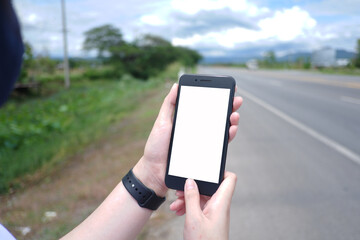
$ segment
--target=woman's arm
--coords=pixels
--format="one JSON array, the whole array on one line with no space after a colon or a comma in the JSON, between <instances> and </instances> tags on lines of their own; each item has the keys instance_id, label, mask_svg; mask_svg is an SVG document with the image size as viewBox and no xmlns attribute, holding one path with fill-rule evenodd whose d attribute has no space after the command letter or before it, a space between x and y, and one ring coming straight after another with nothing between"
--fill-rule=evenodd
<instances>
[{"instance_id":1,"label":"woman's arm","mask_svg":"<svg viewBox=\"0 0 360 240\"><path fill-rule=\"evenodd\" d=\"M150 217L153 211L139 206L137 201L133 198L125 188L121 181L99 207L86 219L78 226L62 239L104 239L108 240L113 239L135 239L142 229ZM135 166L133 171L136 177L149 188L153 189L158 196L163 197L166 195L167 189L156 182L152 171L143 167L142 162L147 161L143 157Z\"/></svg>"},{"instance_id":2,"label":"woman's arm","mask_svg":"<svg viewBox=\"0 0 360 240\"><path fill-rule=\"evenodd\" d=\"M117 186L99 207L86 219L77 227L65 236L64 239L134 239L138 235L149 218L152 212L151 210L140 207L135 199L131 196L121 182ZM153 190L160 197L165 196L168 189L164 182L168 151L172 127L172 119L175 106L178 85L174 84L168 95L166 96L152 130L146 144L143 157L138 162L133 169L134 174L144 185ZM239 114L235 112L240 106L243 100L239 97L234 97L233 112L230 118L231 124L229 131L230 141L235 137L239 118Z\"/></svg>"},{"instance_id":3,"label":"woman's arm","mask_svg":"<svg viewBox=\"0 0 360 240\"><path fill-rule=\"evenodd\" d=\"M119 183L105 200L88 218L62 239L85 239L89 240L94 239L135 239L151 215L152 211L148 209L139 207L137 202L127 191L122 183Z\"/></svg>"}]
</instances>

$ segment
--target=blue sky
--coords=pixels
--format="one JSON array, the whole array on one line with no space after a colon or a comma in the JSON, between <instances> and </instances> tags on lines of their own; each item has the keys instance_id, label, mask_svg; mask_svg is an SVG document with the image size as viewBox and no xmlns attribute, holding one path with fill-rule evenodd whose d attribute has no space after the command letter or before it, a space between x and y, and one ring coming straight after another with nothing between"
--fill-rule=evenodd
<instances>
[{"instance_id":1,"label":"blue sky","mask_svg":"<svg viewBox=\"0 0 360 240\"><path fill-rule=\"evenodd\" d=\"M125 39L130 41L143 33L151 33L159 35L169 40L175 45L187 46L199 50L205 57L244 56L260 56L268 50L274 50L278 56L299 51L311 51L326 46L354 51L356 46L356 39L360 38L360 0L352 0L303 1L297 0L280 1L260 0L223 0L219 1L209 0L165 0L159 1L137 0L128 1L96 0L66 0L67 8L70 56L90 56L82 50L83 32L93 27L109 23L120 28L124 35ZM37 54L46 52L53 56L62 56L61 13L60 0L13 0L15 7L20 19L25 40L31 43Z\"/></svg>"}]
</instances>

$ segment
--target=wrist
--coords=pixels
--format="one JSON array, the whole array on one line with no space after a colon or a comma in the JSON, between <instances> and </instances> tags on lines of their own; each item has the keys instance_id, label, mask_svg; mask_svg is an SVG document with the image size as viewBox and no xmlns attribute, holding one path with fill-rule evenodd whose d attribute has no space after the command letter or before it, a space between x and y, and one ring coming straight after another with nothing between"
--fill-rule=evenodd
<instances>
[{"instance_id":1,"label":"wrist","mask_svg":"<svg viewBox=\"0 0 360 240\"><path fill-rule=\"evenodd\" d=\"M166 194L168 189L165 185L163 176L162 178L161 175L161 170L157 170L156 168L149 166L146 163L146 159L145 161L143 156L138 163L134 166L133 171L135 176L147 187L151 189L155 192L157 196L161 197L165 197Z\"/></svg>"}]
</instances>

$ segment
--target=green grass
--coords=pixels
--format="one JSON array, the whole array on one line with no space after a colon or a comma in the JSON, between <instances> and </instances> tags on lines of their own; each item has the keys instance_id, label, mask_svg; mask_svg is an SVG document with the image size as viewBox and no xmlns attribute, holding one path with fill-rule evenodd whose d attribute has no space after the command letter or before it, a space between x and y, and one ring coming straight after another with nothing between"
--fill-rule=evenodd
<instances>
[{"instance_id":1,"label":"green grass","mask_svg":"<svg viewBox=\"0 0 360 240\"><path fill-rule=\"evenodd\" d=\"M259 68L261 70L297 70L311 72L328 74L349 75L360 76L360 69L358 68L341 67L335 68L328 68L314 69L310 67L312 66L307 66L310 68L306 68L303 66L299 66L293 65L286 63L276 63L276 64L272 66L268 66L260 65ZM239 68L246 68L245 64L237 63L230 63L226 64L214 64L214 66L221 66Z\"/></svg>"},{"instance_id":2,"label":"green grass","mask_svg":"<svg viewBox=\"0 0 360 240\"><path fill-rule=\"evenodd\" d=\"M22 186L23 181L36 172L46 172L72 155L88 144L108 133L110 126L118 122L141 103L145 92L156 87L167 79L176 79L177 75L178 65L172 65L168 70L158 76L147 81L137 80L129 76L125 76L117 81L101 80L94 81L80 80L75 81L69 90L61 90L47 97L37 98L19 102L10 102L0 110L0 193L5 193Z\"/></svg>"},{"instance_id":3,"label":"green grass","mask_svg":"<svg viewBox=\"0 0 360 240\"><path fill-rule=\"evenodd\" d=\"M354 68L322 68L324 69L312 70L310 71L317 72L327 74L334 74L345 75L349 75L360 76L360 69Z\"/></svg>"}]
</instances>

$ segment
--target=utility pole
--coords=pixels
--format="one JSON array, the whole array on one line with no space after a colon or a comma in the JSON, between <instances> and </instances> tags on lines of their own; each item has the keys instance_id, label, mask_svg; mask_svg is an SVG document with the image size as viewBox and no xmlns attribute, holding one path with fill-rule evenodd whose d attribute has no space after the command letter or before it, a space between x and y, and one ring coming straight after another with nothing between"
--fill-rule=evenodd
<instances>
[{"instance_id":1,"label":"utility pole","mask_svg":"<svg viewBox=\"0 0 360 240\"><path fill-rule=\"evenodd\" d=\"M64 61L63 65L64 69L64 74L65 88L69 88L70 86L69 67L68 55L67 36L66 20L65 7L65 0L61 0L62 10L62 21L63 33L64 57Z\"/></svg>"}]
</instances>

